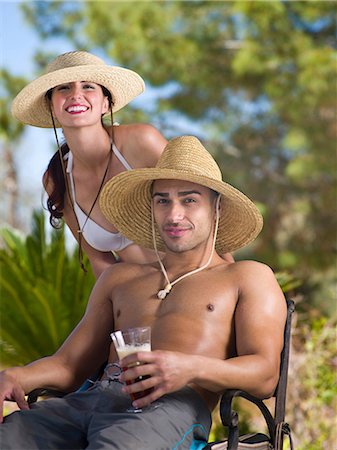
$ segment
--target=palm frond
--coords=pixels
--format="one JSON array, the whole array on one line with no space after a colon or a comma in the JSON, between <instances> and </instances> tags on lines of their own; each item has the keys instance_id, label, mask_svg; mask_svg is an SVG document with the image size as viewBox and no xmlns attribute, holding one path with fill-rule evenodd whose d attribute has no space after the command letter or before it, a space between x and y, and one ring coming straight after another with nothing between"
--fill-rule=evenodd
<instances>
[{"instance_id":1,"label":"palm frond","mask_svg":"<svg viewBox=\"0 0 337 450\"><path fill-rule=\"evenodd\" d=\"M25 237L15 230L8 228L3 228L0 232L3 245L0 249L0 290L1 294L0 311L0 348L2 365L24 364L55 352L77 324L84 312L95 279L90 269L85 274L78 265L77 252L67 252L64 229L52 231L48 241L45 229L45 220L43 211L36 211L33 215L33 225L31 234Z\"/></svg>"}]
</instances>

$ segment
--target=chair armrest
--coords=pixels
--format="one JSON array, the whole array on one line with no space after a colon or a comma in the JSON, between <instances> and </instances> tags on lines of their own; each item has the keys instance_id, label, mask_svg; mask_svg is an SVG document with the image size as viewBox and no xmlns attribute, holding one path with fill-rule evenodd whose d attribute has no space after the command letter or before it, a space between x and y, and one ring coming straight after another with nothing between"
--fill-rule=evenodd
<instances>
[{"instance_id":1,"label":"chair armrest","mask_svg":"<svg viewBox=\"0 0 337 450\"><path fill-rule=\"evenodd\" d=\"M63 397L69 392L65 392L51 389L37 388L29 393L27 399L29 405L37 401L38 397ZM94 385L95 381L97 381L102 375L107 364L105 361L104 363L99 369L92 377L87 379L78 389L78 392L85 391Z\"/></svg>"},{"instance_id":2,"label":"chair armrest","mask_svg":"<svg viewBox=\"0 0 337 450\"><path fill-rule=\"evenodd\" d=\"M240 396L242 391L233 389L225 391L222 396L220 404L220 415L222 423L224 426L228 427L228 450L236 450L238 447L239 437L238 418L238 414L232 408L232 402L235 397Z\"/></svg>"},{"instance_id":3,"label":"chair armrest","mask_svg":"<svg viewBox=\"0 0 337 450\"><path fill-rule=\"evenodd\" d=\"M36 402L39 396L40 397L62 397L66 395L66 393L64 392L59 391L50 389L39 388L32 391L28 394L27 399L28 404L31 404Z\"/></svg>"},{"instance_id":4,"label":"chair armrest","mask_svg":"<svg viewBox=\"0 0 337 450\"><path fill-rule=\"evenodd\" d=\"M251 402L256 405L264 417L267 425L271 442L275 442L275 437L276 425L272 414L262 400L244 391L240 390L231 389L225 391L222 396L220 404L220 414L221 420L224 426L228 427L228 450L236 450L238 447L239 438L238 417L237 412L233 410L232 403L235 397L241 397Z\"/></svg>"}]
</instances>

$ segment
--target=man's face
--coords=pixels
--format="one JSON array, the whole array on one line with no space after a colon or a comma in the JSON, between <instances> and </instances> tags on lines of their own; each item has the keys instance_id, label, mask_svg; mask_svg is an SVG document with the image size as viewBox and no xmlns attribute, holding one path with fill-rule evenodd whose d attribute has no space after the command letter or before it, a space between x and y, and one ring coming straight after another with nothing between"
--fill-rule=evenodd
<instances>
[{"instance_id":1,"label":"man's face","mask_svg":"<svg viewBox=\"0 0 337 450\"><path fill-rule=\"evenodd\" d=\"M215 215L215 194L208 188L188 181L172 180L158 180L153 183L152 193L154 217L161 236L168 249L174 252L182 252L190 250L200 246L204 248L207 241L212 234Z\"/></svg>"}]
</instances>

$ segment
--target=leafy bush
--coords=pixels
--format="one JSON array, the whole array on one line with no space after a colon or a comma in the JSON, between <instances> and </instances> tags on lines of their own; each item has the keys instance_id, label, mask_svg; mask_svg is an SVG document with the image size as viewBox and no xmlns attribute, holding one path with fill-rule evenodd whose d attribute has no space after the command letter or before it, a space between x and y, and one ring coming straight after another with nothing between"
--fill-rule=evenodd
<instances>
[{"instance_id":1,"label":"leafy bush","mask_svg":"<svg viewBox=\"0 0 337 450\"><path fill-rule=\"evenodd\" d=\"M335 434L336 426L337 396L337 372L336 327L337 323L336 316L330 318L322 317L311 319L306 314L294 331L294 342L290 366L288 396L288 420L291 424L294 433L295 447L299 450L330 450L336 447L336 438Z\"/></svg>"},{"instance_id":2,"label":"leafy bush","mask_svg":"<svg viewBox=\"0 0 337 450\"><path fill-rule=\"evenodd\" d=\"M0 312L1 321L0 334L1 365L15 365L28 363L32 360L51 354L59 347L81 318L95 280L91 270L85 274L80 268L76 251L71 254L66 250L64 229L60 230L52 230L50 240L46 240L45 221L43 211L33 213L33 230L26 238L13 229L3 228L0 233L3 243L0 253L0 289L1 293Z\"/></svg>"}]
</instances>

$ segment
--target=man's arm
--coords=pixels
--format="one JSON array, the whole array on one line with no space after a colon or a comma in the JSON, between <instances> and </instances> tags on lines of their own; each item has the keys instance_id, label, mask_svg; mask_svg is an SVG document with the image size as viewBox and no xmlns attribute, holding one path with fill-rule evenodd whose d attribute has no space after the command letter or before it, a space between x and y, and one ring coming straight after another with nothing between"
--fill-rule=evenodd
<instances>
[{"instance_id":1,"label":"man's arm","mask_svg":"<svg viewBox=\"0 0 337 450\"><path fill-rule=\"evenodd\" d=\"M149 379L124 387L125 392L144 390L153 387L154 391L148 396L136 401L136 406L141 407L165 394L179 389L188 384L193 384L212 392L220 392L226 389L234 388L244 390L258 397L265 398L271 396L278 380L279 374L280 355L283 347L283 336L286 317L286 303L282 292L270 268L260 263L247 261L237 263L237 273L239 290L238 299L235 315L235 327L237 356L226 360L208 357L204 355L187 355L181 353L161 350L148 353L140 353L128 356L121 362L126 366L137 360L147 364L130 369L120 376L122 380L133 379L140 375L152 375Z\"/></svg>"},{"instance_id":2,"label":"man's arm","mask_svg":"<svg viewBox=\"0 0 337 450\"><path fill-rule=\"evenodd\" d=\"M4 370L0 374L0 408L2 412L3 400L13 400L22 408L28 407L24 401L24 395L36 388L49 388L67 392L76 388L102 364L107 359L110 345L109 334L113 328L113 312L110 298L111 286L111 278L118 279L118 275L113 274L110 278L110 273L117 265L107 270L96 284L91 295L84 315L81 321L57 352L51 356L40 359L22 367L15 367Z\"/></svg>"}]
</instances>

